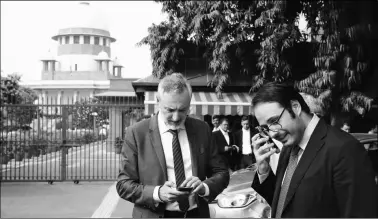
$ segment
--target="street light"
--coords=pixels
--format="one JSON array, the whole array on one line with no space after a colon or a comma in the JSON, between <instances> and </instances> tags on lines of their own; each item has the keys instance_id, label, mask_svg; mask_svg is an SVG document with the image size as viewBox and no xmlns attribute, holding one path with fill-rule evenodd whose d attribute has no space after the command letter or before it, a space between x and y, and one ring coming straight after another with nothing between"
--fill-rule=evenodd
<instances>
[{"instance_id":1,"label":"street light","mask_svg":"<svg viewBox=\"0 0 378 219\"><path fill-rule=\"evenodd\" d=\"M98 113L96 112L92 112L91 114L93 117L93 130L95 134L95 130L96 120L95 119L97 115L98 117Z\"/></svg>"}]
</instances>

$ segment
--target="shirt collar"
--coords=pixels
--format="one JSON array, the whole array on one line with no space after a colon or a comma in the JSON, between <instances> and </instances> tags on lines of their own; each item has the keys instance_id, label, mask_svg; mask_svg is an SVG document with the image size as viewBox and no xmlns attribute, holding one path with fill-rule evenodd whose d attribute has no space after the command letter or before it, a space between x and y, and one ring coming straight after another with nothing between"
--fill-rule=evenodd
<instances>
[{"instance_id":1,"label":"shirt collar","mask_svg":"<svg viewBox=\"0 0 378 219\"><path fill-rule=\"evenodd\" d=\"M160 134L162 134L168 131L169 129L169 127L164 123L164 119L162 114L160 113L158 113L158 119L157 117L158 121L158 126ZM183 122L179 127L179 130L185 130L185 126Z\"/></svg>"},{"instance_id":2,"label":"shirt collar","mask_svg":"<svg viewBox=\"0 0 378 219\"><path fill-rule=\"evenodd\" d=\"M312 134L314 131L320 119L316 114L313 114L313 116L311 120L305 130L302 138L298 145L302 150L305 150L306 147Z\"/></svg>"},{"instance_id":3,"label":"shirt collar","mask_svg":"<svg viewBox=\"0 0 378 219\"><path fill-rule=\"evenodd\" d=\"M223 133L221 134L225 135L229 133L222 130L224 129L219 128L219 130Z\"/></svg>"},{"instance_id":4,"label":"shirt collar","mask_svg":"<svg viewBox=\"0 0 378 219\"><path fill-rule=\"evenodd\" d=\"M250 129L246 130L243 128L242 127L242 131L248 133L246 132L250 132Z\"/></svg>"}]
</instances>

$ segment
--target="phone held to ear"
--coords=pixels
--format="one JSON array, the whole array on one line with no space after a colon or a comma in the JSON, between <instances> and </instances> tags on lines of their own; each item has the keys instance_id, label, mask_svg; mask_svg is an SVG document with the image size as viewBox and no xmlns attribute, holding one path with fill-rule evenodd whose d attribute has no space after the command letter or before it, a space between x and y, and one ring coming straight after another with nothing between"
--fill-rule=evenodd
<instances>
[{"instance_id":1,"label":"phone held to ear","mask_svg":"<svg viewBox=\"0 0 378 219\"><path fill-rule=\"evenodd\" d=\"M267 142L268 144L272 143L274 144L272 148L275 148L276 150L277 155L279 152L280 154L280 150L276 144L274 143L272 139L269 135L269 134L264 131L261 127L257 126L256 128L259 132L260 137L263 138L267 137L268 138Z\"/></svg>"},{"instance_id":2,"label":"phone held to ear","mask_svg":"<svg viewBox=\"0 0 378 219\"><path fill-rule=\"evenodd\" d=\"M187 192L191 192L193 188L191 187L177 187L177 190L180 191Z\"/></svg>"}]
</instances>

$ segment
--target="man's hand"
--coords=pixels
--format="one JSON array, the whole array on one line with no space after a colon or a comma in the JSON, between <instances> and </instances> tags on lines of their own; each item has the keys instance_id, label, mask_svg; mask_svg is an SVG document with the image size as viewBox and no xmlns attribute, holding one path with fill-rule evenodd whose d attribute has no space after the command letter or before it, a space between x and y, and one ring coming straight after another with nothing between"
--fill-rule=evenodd
<instances>
[{"instance_id":1,"label":"man's hand","mask_svg":"<svg viewBox=\"0 0 378 219\"><path fill-rule=\"evenodd\" d=\"M233 150L236 150L236 152L239 152L239 147L236 145L232 145Z\"/></svg>"},{"instance_id":2,"label":"man's hand","mask_svg":"<svg viewBox=\"0 0 378 219\"><path fill-rule=\"evenodd\" d=\"M253 152L255 156L259 174L264 174L268 172L269 170L269 164L270 156L275 153L276 153L276 149L271 150L271 149L274 145L274 143L270 143L270 144L267 143L268 139L267 137L263 138L260 137L260 134L256 134L251 138L252 142Z\"/></svg>"},{"instance_id":3,"label":"man's hand","mask_svg":"<svg viewBox=\"0 0 378 219\"><path fill-rule=\"evenodd\" d=\"M184 187L189 187L193 188L192 192L190 193L195 193L200 195L202 196L206 193L205 188L202 182L198 177L192 176L185 179L185 181L179 186Z\"/></svg>"},{"instance_id":4,"label":"man's hand","mask_svg":"<svg viewBox=\"0 0 378 219\"><path fill-rule=\"evenodd\" d=\"M185 192L179 191L177 190L174 182L168 181L164 183L164 185L160 187L158 195L159 195L160 200L166 203L169 203L174 202L186 196L187 197L188 197L190 193L189 192Z\"/></svg>"}]
</instances>

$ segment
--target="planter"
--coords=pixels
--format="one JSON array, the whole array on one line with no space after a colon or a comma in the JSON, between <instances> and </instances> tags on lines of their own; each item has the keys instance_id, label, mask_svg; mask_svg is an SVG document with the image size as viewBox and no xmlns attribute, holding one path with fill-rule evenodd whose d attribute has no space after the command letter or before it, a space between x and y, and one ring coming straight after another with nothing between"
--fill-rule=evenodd
<instances>
[{"instance_id":1,"label":"planter","mask_svg":"<svg viewBox=\"0 0 378 219\"><path fill-rule=\"evenodd\" d=\"M120 154L122 150L122 148L120 147L115 147L115 152L116 154Z\"/></svg>"},{"instance_id":2,"label":"planter","mask_svg":"<svg viewBox=\"0 0 378 219\"><path fill-rule=\"evenodd\" d=\"M15 161L22 161L24 157L24 154L23 154L19 152L15 154Z\"/></svg>"},{"instance_id":3,"label":"planter","mask_svg":"<svg viewBox=\"0 0 378 219\"><path fill-rule=\"evenodd\" d=\"M10 160L8 155L1 155L0 158L0 163L3 164L7 164L9 160Z\"/></svg>"}]
</instances>

